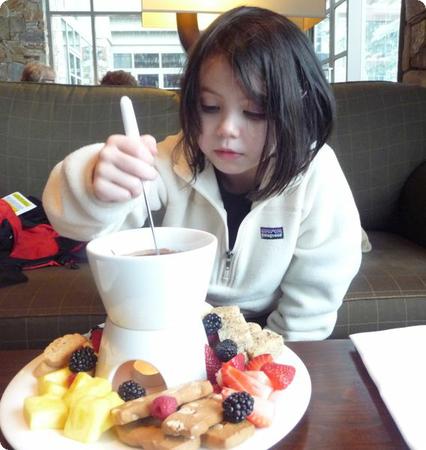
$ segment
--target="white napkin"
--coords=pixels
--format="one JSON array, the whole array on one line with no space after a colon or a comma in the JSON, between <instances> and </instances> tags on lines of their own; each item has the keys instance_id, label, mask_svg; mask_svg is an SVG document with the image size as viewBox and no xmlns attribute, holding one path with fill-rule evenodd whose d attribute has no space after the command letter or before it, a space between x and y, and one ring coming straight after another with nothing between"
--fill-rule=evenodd
<instances>
[{"instance_id":1,"label":"white napkin","mask_svg":"<svg viewBox=\"0 0 426 450\"><path fill-rule=\"evenodd\" d=\"M384 402L393 418L408 446L414 450L426 449L426 423L425 419L426 399L426 325L422 325L381 331L359 333L350 335L351 340L359 353Z\"/></svg>"}]
</instances>

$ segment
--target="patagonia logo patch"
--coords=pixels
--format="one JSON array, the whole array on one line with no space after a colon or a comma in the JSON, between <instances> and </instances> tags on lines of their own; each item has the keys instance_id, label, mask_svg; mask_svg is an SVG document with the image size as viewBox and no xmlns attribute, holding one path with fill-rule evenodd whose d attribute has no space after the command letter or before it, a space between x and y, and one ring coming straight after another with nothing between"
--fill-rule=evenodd
<instances>
[{"instance_id":1,"label":"patagonia logo patch","mask_svg":"<svg viewBox=\"0 0 426 450\"><path fill-rule=\"evenodd\" d=\"M260 232L262 240L263 239L282 239L284 238L284 234L283 227L260 227Z\"/></svg>"}]
</instances>

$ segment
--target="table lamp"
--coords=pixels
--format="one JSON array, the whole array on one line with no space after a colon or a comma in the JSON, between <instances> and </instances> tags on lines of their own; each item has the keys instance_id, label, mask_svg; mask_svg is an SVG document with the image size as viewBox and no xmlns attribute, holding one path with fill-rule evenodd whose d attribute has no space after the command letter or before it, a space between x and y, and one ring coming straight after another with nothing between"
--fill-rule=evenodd
<instances>
[{"instance_id":1,"label":"table lamp","mask_svg":"<svg viewBox=\"0 0 426 450\"><path fill-rule=\"evenodd\" d=\"M149 21L149 26L153 26L154 21L161 26L170 14L176 14L176 23L179 37L186 52L197 39L199 35L198 18L198 14L214 17L221 13L238 6L255 6L269 9L284 15L297 24L301 29L305 30L313 26L325 17L326 5L326 0L249 0L245 1L231 0L205 0L202 4L197 0L142 0L142 20L145 27Z\"/></svg>"}]
</instances>

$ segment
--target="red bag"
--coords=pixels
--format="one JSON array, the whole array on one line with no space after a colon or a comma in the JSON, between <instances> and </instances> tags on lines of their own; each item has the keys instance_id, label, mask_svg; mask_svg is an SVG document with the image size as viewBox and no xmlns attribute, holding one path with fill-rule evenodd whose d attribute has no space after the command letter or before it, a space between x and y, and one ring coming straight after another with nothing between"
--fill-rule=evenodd
<instances>
[{"instance_id":1,"label":"red bag","mask_svg":"<svg viewBox=\"0 0 426 450\"><path fill-rule=\"evenodd\" d=\"M17 265L24 269L33 269L53 265L62 265L68 263L72 263L86 259L80 252L85 247L85 243L62 237L58 234L48 222L40 201L37 208L40 208L35 220L28 226L22 221L21 216L17 216L9 204L0 198L0 261L1 265Z\"/></svg>"}]
</instances>

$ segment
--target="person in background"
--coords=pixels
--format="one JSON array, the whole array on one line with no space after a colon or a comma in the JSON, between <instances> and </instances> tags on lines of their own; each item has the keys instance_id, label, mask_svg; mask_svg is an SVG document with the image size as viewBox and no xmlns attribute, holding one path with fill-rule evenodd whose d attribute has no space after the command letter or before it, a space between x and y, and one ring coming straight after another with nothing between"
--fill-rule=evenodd
<instances>
[{"instance_id":1,"label":"person in background","mask_svg":"<svg viewBox=\"0 0 426 450\"><path fill-rule=\"evenodd\" d=\"M29 82L50 83L54 83L56 75L54 69L47 65L40 63L36 61L32 61L34 62L27 63L24 68L21 77L21 81Z\"/></svg>"},{"instance_id":2,"label":"person in background","mask_svg":"<svg viewBox=\"0 0 426 450\"><path fill-rule=\"evenodd\" d=\"M101 80L100 85L115 85L134 86L138 86L137 80L133 76L131 73L121 70L117 70L113 71L109 71L105 74Z\"/></svg>"},{"instance_id":3,"label":"person in background","mask_svg":"<svg viewBox=\"0 0 426 450\"><path fill-rule=\"evenodd\" d=\"M43 203L51 223L61 235L78 240L87 240L122 229L142 227L147 216L143 198L143 181L150 180L150 206L164 213L161 225L201 229L218 236L218 248L206 300L214 306L238 305L246 318L263 323L289 340L315 340L327 338L333 330L344 295L361 262L361 229L359 215L349 186L333 150L326 142L332 129L335 107L334 98L310 42L302 31L284 16L263 8L239 7L222 14L204 31L190 52L181 87L180 115L182 132L157 144L153 136L145 135L137 139L121 135L110 136L105 143L89 145L69 155L52 170L43 195Z\"/></svg>"}]
</instances>

